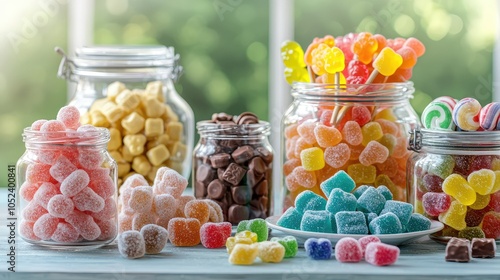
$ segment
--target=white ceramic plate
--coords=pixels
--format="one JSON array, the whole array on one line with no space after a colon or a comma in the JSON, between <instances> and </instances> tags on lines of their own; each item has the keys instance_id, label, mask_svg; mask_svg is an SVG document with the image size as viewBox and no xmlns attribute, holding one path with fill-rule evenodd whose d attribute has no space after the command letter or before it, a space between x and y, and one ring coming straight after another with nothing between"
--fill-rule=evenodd
<instances>
[{"instance_id":1,"label":"white ceramic plate","mask_svg":"<svg viewBox=\"0 0 500 280\"><path fill-rule=\"evenodd\" d=\"M290 229L279 226L275 223L279 220L279 216L271 216L266 219L269 228L273 230L271 234L273 236L280 236L291 235L297 238L298 244L302 244L309 238L324 238L329 239L334 246L337 241L344 237L351 237L358 239L367 235L351 234L335 234L303 231ZM409 243L414 240L439 231L445 226L439 221L431 221L431 226L429 230L415 232L396 234L392 234L376 235L383 243L395 245L403 245Z\"/></svg>"}]
</instances>

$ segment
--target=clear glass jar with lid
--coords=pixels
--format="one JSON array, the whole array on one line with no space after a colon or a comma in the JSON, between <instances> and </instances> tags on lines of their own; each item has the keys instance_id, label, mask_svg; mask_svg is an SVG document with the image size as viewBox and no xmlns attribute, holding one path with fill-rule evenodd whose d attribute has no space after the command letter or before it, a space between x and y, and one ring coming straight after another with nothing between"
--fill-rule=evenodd
<instances>
[{"instance_id":1,"label":"clear glass jar with lid","mask_svg":"<svg viewBox=\"0 0 500 280\"><path fill-rule=\"evenodd\" d=\"M500 240L500 131L448 131L425 129L417 129L412 132L409 143L409 147L416 152L408 161L408 179L407 184L409 192L408 200L415 205L415 211L435 220L442 222L445 226L443 230L430 236L435 240L441 242L446 242L452 237L459 237L471 239L475 237L485 237Z\"/></svg>"},{"instance_id":2,"label":"clear glass jar with lid","mask_svg":"<svg viewBox=\"0 0 500 280\"><path fill-rule=\"evenodd\" d=\"M409 102L413 95L414 89L412 81L403 83L362 84L337 85L333 84L298 83L292 85L293 102L282 118L281 136L282 142L281 158L283 177L281 196L276 203L275 211L279 214L294 205L295 198L303 191L310 190L326 198L320 187L321 183L330 178L339 171L343 170L352 177L358 187L361 185L388 186L396 200L406 201L406 163L410 153L407 149L407 134L420 123L417 115Z\"/></svg>"},{"instance_id":3,"label":"clear glass jar with lid","mask_svg":"<svg viewBox=\"0 0 500 280\"><path fill-rule=\"evenodd\" d=\"M110 129L111 139L107 148L118 165L118 186L129 176L138 173L143 175L149 182L153 181L158 168L166 166L174 169L188 179L191 171L191 158L194 141L194 115L188 103L180 97L173 84L182 72L182 67L178 65L179 55L175 53L173 47L157 46L92 46L77 49L74 57L67 57L61 49L55 48L63 57L57 75L76 84L76 91L69 104L77 107L82 115L81 120L82 124L89 124Z\"/></svg>"}]
</instances>

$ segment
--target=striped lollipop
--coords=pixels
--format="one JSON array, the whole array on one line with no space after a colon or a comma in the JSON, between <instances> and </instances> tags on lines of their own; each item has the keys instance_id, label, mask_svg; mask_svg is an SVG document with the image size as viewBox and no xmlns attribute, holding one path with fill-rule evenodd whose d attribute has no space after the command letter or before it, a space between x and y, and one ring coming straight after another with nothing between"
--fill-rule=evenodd
<instances>
[{"instance_id":1,"label":"striped lollipop","mask_svg":"<svg viewBox=\"0 0 500 280\"><path fill-rule=\"evenodd\" d=\"M489 130L490 131L495 130L499 130L500 128L500 123L499 125L500 117L500 102L494 102L487 105L481 109L479 117L479 123L481 127L485 130Z\"/></svg>"},{"instance_id":2,"label":"striped lollipop","mask_svg":"<svg viewBox=\"0 0 500 280\"><path fill-rule=\"evenodd\" d=\"M421 119L424 127L430 129L451 130L455 130L455 124L453 121L452 113L456 103L456 100L451 97L447 96L444 96L437 98L427 105L422 114Z\"/></svg>"},{"instance_id":3,"label":"striped lollipop","mask_svg":"<svg viewBox=\"0 0 500 280\"><path fill-rule=\"evenodd\" d=\"M453 120L458 127L462 130L467 131L476 131L480 126L479 121L479 117L481 109L482 109L480 103L476 99L472 98L464 98L458 102L453 110Z\"/></svg>"}]
</instances>

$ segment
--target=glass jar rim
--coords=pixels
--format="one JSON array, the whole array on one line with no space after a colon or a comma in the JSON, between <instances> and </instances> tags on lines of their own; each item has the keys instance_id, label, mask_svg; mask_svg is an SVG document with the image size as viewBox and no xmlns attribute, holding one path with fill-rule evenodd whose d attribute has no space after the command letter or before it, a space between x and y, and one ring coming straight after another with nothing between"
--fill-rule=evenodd
<instances>
[{"instance_id":1,"label":"glass jar rim","mask_svg":"<svg viewBox=\"0 0 500 280\"><path fill-rule=\"evenodd\" d=\"M409 145L409 149L413 150L417 152L427 148L432 150L451 151L469 150L476 151L488 151L500 149L500 131L455 131L418 128L410 132Z\"/></svg>"},{"instance_id":2,"label":"glass jar rim","mask_svg":"<svg viewBox=\"0 0 500 280\"><path fill-rule=\"evenodd\" d=\"M28 127L23 130L23 140L27 145L31 144L42 145L64 145L87 146L98 146L105 145L109 142L110 138L110 134L108 128L95 128L95 131L74 131L44 132L32 130L31 127Z\"/></svg>"},{"instance_id":3,"label":"glass jar rim","mask_svg":"<svg viewBox=\"0 0 500 280\"><path fill-rule=\"evenodd\" d=\"M201 137L206 137L231 138L247 138L263 136L269 136L271 128L270 123L265 121L260 121L254 124L247 124L215 123L209 120L197 122L196 126L198 133Z\"/></svg>"}]
</instances>

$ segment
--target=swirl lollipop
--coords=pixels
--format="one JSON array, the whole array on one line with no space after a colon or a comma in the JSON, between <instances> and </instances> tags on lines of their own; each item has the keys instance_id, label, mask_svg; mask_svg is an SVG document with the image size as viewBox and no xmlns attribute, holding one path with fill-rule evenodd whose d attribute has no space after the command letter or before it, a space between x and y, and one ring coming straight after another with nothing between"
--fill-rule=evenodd
<instances>
[{"instance_id":1,"label":"swirl lollipop","mask_svg":"<svg viewBox=\"0 0 500 280\"><path fill-rule=\"evenodd\" d=\"M481 105L476 99L472 98L464 98L458 102L453 110L453 120L457 126L462 130L467 131L476 131L480 126L479 121L479 117L481 109Z\"/></svg>"},{"instance_id":2,"label":"swirl lollipop","mask_svg":"<svg viewBox=\"0 0 500 280\"><path fill-rule=\"evenodd\" d=\"M456 100L448 96L444 96L436 99L429 103L422 113L421 120L424 127L430 129L451 130L455 130L455 123L453 122L453 118L452 113L456 103Z\"/></svg>"},{"instance_id":3,"label":"swirl lollipop","mask_svg":"<svg viewBox=\"0 0 500 280\"><path fill-rule=\"evenodd\" d=\"M485 130L487 130L491 131L500 129L499 125L500 117L500 103L498 102L494 102L489 104L488 104L484 107L481 109L479 117L479 123L481 127Z\"/></svg>"}]
</instances>

